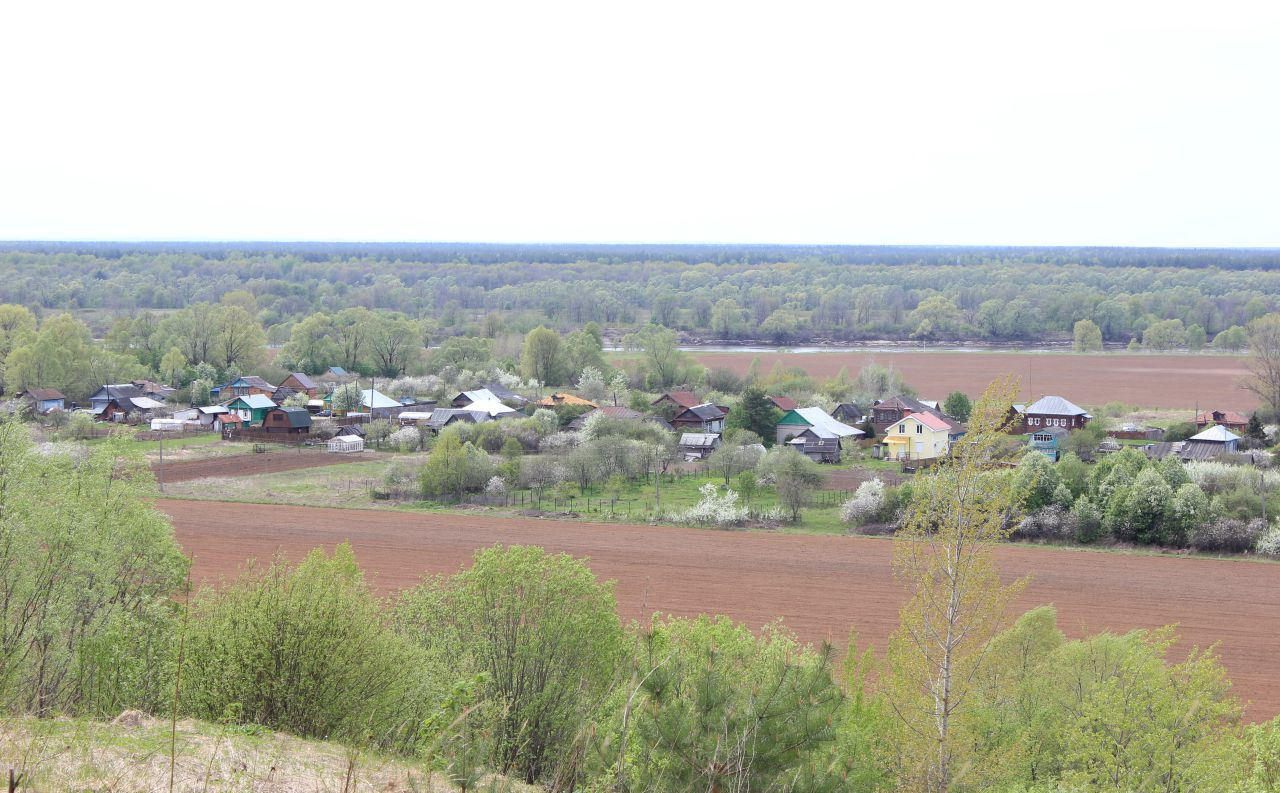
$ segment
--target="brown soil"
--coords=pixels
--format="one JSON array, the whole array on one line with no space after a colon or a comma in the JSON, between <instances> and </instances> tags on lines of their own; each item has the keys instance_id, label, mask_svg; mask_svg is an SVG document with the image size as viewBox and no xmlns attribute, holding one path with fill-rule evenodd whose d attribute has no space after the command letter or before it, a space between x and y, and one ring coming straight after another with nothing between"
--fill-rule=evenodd
<instances>
[{"instance_id":1,"label":"brown soil","mask_svg":"<svg viewBox=\"0 0 1280 793\"><path fill-rule=\"evenodd\" d=\"M904 600L904 590L891 578L891 542L882 539L768 534L466 515L418 514L189 501L163 500L157 504L173 517L178 539L194 562L194 578L209 582L234 573L247 558L265 559L280 551L295 559L313 548L349 541L380 590L389 592L416 584L423 575L450 573L467 563L476 549L496 543L532 544L586 558L599 577L615 580L620 611L626 619L640 619L655 612L684 615L721 613L754 627L780 618L804 640L843 643L851 627L857 627L861 643L883 648ZM1179 624L1184 648L1221 642L1221 655L1241 697L1251 702L1249 718L1262 721L1280 713L1280 677L1274 673L1280 650L1280 564L1114 554L1008 546L997 552L1002 573L1010 577L1032 574L1033 579L1018 604L1021 610L1049 602L1057 607L1060 626L1071 636Z\"/></svg>"},{"instance_id":2,"label":"brown soil","mask_svg":"<svg viewBox=\"0 0 1280 793\"><path fill-rule=\"evenodd\" d=\"M1250 376L1243 356L1176 354L1111 354L1093 355L894 350L870 352L831 352L792 354L711 353L695 354L698 361L708 366L729 369L743 376L755 356L761 359L761 372L767 374L777 361L781 367L800 367L819 380L833 376L844 366L852 377L869 361L899 369L908 383L926 397L940 400L956 389L976 398L997 377L1010 374L1019 378L1028 400L1048 394L1061 395L1080 405L1102 405L1113 400L1140 406L1187 409L1189 420L1195 407L1247 411L1257 407L1257 399L1239 385Z\"/></svg>"},{"instance_id":3,"label":"brown soil","mask_svg":"<svg viewBox=\"0 0 1280 793\"><path fill-rule=\"evenodd\" d=\"M250 454L218 457L164 464L162 473L154 463L153 468L166 484L212 477L237 477L372 460L386 455L368 451L357 454L333 454L314 449L294 448L286 451L271 451L259 454Z\"/></svg>"}]
</instances>

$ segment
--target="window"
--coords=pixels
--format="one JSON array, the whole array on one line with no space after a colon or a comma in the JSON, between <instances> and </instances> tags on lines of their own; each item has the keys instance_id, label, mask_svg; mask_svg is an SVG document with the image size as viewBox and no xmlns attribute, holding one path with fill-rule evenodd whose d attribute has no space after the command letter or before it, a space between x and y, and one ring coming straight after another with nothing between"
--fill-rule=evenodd
<instances>
[{"instance_id":1,"label":"window","mask_svg":"<svg viewBox=\"0 0 1280 793\"><path fill-rule=\"evenodd\" d=\"M901 424L898 428L898 432L901 433L905 433L905 424Z\"/></svg>"},{"instance_id":2,"label":"window","mask_svg":"<svg viewBox=\"0 0 1280 793\"><path fill-rule=\"evenodd\" d=\"M923 432L923 425L917 424L916 429L917 434L922 434Z\"/></svg>"}]
</instances>

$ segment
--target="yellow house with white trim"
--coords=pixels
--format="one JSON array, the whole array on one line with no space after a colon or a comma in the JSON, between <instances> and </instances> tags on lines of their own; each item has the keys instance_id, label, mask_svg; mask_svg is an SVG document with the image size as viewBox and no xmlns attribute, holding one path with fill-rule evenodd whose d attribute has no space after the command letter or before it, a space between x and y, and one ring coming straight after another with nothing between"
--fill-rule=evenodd
<instances>
[{"instance_id":1,"label":"yellow house with white trim","mask_svg":"<svg viewBox=\"0 0 1280 793\"><path fill-rule=\"evenodd\" d=\"M882 441L886 448L885 460L917 460L934 459L945 456L949 449L950 425L935 415L925 412L917 412L909 415L886 429Z\"/></svg>"}]
</instances>

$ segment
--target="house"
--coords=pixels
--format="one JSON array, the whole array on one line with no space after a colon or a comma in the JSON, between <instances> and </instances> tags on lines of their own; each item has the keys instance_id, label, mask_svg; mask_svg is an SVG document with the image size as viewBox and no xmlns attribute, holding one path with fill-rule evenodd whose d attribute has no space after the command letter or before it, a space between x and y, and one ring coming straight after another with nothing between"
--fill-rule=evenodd
<instances>
[{"instance_id":1,"label":"house","mask_svg":"<svg viewBox=\"0 0 1280 793\"><path fill-rule=\"evenodd\" d=\"M139 388L143 395L158 401L166 401L171 398L177 393L177 389L168 386L143 379L132 381L133 385Z\"/></svg>"},{"instance_id":2,"label":"house","mask_svg":"<svg viewBox=\"0 0 1280 793\"><path fill-rule=\"evenodd\" d=\"M332 383L344 383L352 380L355 377L342 367L336 366L331 366L323 373L315 378L318 381Z\"/></svg>"},{"instance_id":3,"label":"house","mask_svg":"<svg viewBox=\"0 0 1280 793\"><path fill-rule=\"evenodd\" d=\"M298 407L275 407L265 412L262 425L264 431L288 434L306 434L310 432L312 422L310 413L304 408Z\"/></svg>"},{"instance_id":4,"label":"house","mask_svg":"<svg viewBox=\"0 0 1280 793\"><path fill-rule=\"evenodd\" d=\"M817 426L811 426L805 428L802 432L786 441L788 447L795 449L816 462L823 463L839 463L841 458L840 437L826 428Z\"/></svg>"},{"instance_id":5,"label":"house","mask_svg":"<svg viewBox=\"0 0 1280 793\"><path fill-rule=\"evenodd\" d=\"M133 397L113 397L99 410L94 413L97 420L118 422L133 420L163 408L165 403L140 395Z\"/></svg>"},{"instance_id":6,"label":"house","mask_svg":"<svg viewBox=\"0 0 1280 793\"><path fill-rule=\"evenodd\" d=\"M94 414L99 414L111 399L119 397L126 398L140 397L145 396L140 388L132 383L105 384L90 396L90 408Z\"/></svg>"},{"instance_id":7,"label":"house","mask_svg":"<svg viewBox=\"0 0 1280 793\"><path fill-rule=\"evenodd\" d=\"M647 418L644 414L624 406L604 406L580 415L568 424L567 429L577 431L583 427L590 416L600 414L614 419L639 421Z\"/></svg>"},{"instance_id":8,"label":"house","mask_svg":"<svg viewBox=\"0 0 1280 793\"><path fill-rule=\"evenodd\" d=\"M483 389L487 390L503 403L516 406L521 406L527 404L529 400L499 383L488 383L481 385Z\"/></svg>"},{"instance_id":9,"label":"house","mask_svg":"<svg viewBox=\"0 0 1280 793\"><path fill-rule=\"evenodd\" d=\"M798 408L788 412L780 419L776 429L776 442L781 444L801 434L810 427L819 427L839 439L861 437L866 434L861 430L836 420L819 407Z\"/></svg>"},{"instance_id":10,"label":"house","mask_svg":"<svg viewBox=\"0 0 1280 793\"><path fill-rule=\"evenodd\" d=\"M270 397L260 394L238 396L226 403L226 407L229 413L235 414L247 426L261 424L267 412L277 407L275 403ZM227 423L224 416L220 421Z\"/></svg>"},{"instance_id":11,"label":"house","mask_svg":"<svg viewBox=\"0 0 1280 793\"><path fill-rule=\"evenodd\" d=\"M679 450L683 458L687 461L703 459L710 455L713 451L719 447L721 442L720 435L716 433L704 433L686 432L681 435L679 443Z\"/></svg>"},{"instance_id":12,"label":"house","mask_svg":"<svg viewBox=\"0 0 1280 793\"><path fill-rule=\"evenodd\" d=\"M663 394L653 401L652 406L656 408L660 408L664 406L670 406L677 411L693 407L703 403L692 391L671 391Z\"/></svg>"},{"instance_id":13,"label":"house","mask_svg":"<svg viewBox=\"0 0 1280 793\"><path fill-rule=\"evenodd\" d=\"M404 406L399 402L371 388L361 390L361 405L364 411L369 412L372 419L387 419L392 418L404 410Z\"/></svg>"},{"instance_id":14,"label":"house","mask_svg":"<svg viewBox=\"0 0 1280 793\"><path fill-rule=\"evenodd\" d=\"M929 408L922 402L906 395L899 395L881 401L874 404L871 409L871 418L873 426L877 433L882 434L892 425L897 423L906 417L915 413L929 412Z\"/></svg>"},{"instance_id":15,"label":"house","mask_svg":"<svg viewBox=\"0 0 1280 793\"><path fill-rule=\"evenodd\" d=\"M225 405L212 405L194 408L195 415L194 420L204 427L212 427L217 416L226 414L230 411Z\"/></svg>"},{"instance_id":16,"label":"house","mask_svg":"<svg viewBox=\"0 0 1280 793\"><path fill-rule=\"evenodd\" d=\"M411 411L407 410L396 416L396 421L402 426L417 426L420 424L425 424L431 417L434 411Z\"/></svg>"},{"instance_id":17,"label":"house","mask_svg":"<svg viewBox=\"0 0 1280 793\"><path fill-rule=\"evenodd\" d=\"M34 388L18 392L15 397L26 399L31 405L33 410L38 414L43 415L51 412L65 410L65 396L55 389Z\"/></svg>"},{"instance_id":18,"label":"house","mask_svg":"<svg viewBox=\"0 0 1280 793\"><path fill-rule=\"evenodd\" d=\"M1021 409L1022 433L1032 433L1042 428L1059 427L1071 430L1083 428L1092 417L1088 412L1066 399L1058 396L1045 396ZM1019 406L1013 406L1016 413Z\"/></svg>"},{"instance_id":19,"label":"house","mask_svg":"<svg viewBox=\"0 0 1280 793\"><path fill-rule=\"evenodd\" d=\"M581 406L594 408L599 406L594 403L581 397L567 393L555 393L540 400L535 404L539 407L550 408L561 406Z\"/></svg>"},{"instance_id":20,"label":"house","mask_svg":"<svg viewBox=\"0 0 1280 793\"><path fill-rule=\"evenodd\" d=\"M927 410L906 416L896 424L886 429L882 441L886 451L885 458L905 461L914 460L931 460L945 456L950 446L950 424Z\"/></svg>"},{"instance_id":21,"label":"house","mask_svg":"<svg viewBox=\"0 0 1280 793\"><path fill-rule=\"evenodd\" d=\"M229 396L243 396L256 395L273 396L278 389L257 375L244 375L219 389L219 397Z\"/></svg>"},{"instance_id":22,"label":"house","mask_svg":"<svg viewBox=\"0 0 1280 793\"><path fill-rule=\"evenodd\" d=\"M855 403L840 403L832 410L830 415L835 419L843 423L855 426L863 421L866 416L865 411Z\"/></svg>"},{"instance_id":23,"label":"house","mask_svg":"<svg viewBox=\"0 0 1280 793\"><path fill-rule=\"evenodd\" d=\"M450 403L451 407L460 408L465 407L475 402L494 402L501 401L498 396L486 388L482 388L474 390L461 392L452 399Z\"/></svg>"},{"instance_id":24,"label":"house","mask_svg":"<svg viewBox=\"0 0 1280 793\"><path fill-rule=\"evenodd\" d=\"M767 396L767 399L774 404L774 406L785 413L789 411L794 410L800 406L793 398L786 396Z\"/></svg>"},{"instance_id":25,"label":"house","mask_svg":"<svg viewBox=\"0 0 1280 793\"><path fill-rule=\"evenodd\" d=\"M1232 432L1224 426L1216 425L1191 437L1184 443L1180 452L1180 456L1184 461L1194 459L1212 459L1226 453L1233 453L1238 451L1238 444L1241 437Z\"/></svg>"},{"instance_id":26,"label":"house","mask_svg":"<svg viewBox=\"0 0 1280 793\"><path fill-rule=\"evenodd\" d=\"M487 410L467 408L439 408L433 411L428 419L421 425L434 432L439 432L454 422L479 423L494 420Z\"/></svg>"},{"instance_id":27,"label":"house","mask_svg":"<svg viewBox=\"0 0 1280 793\"><path fill-rule=\"evenodd\" d=\"M1036 450L1048 456L1050 460L1057 462L1064 447L1066 438L1068 434L1068 429L1061 427L1046 427L1029 434L1028 448Z\"/></svg>"},{"instance_id":28,"label":"house","mask_svg":"<svg viewBox=\"0 0 1280 793\"><path fill-rule=\"evenodd\" d=\"M722 408L710 403L705 403L680 410L672 419L670 423L678 432L719 433L723 431L724 421L726 415Z\"/></svg>"},{"instance_id":29,"label":"house","mask_svg":"<svg viewBox=\"0 0 1280 793\"><path fill-rule=\"evenodd\" d=\"M279 388L283 389L286 388L291 389L293 393L304 393L311 398L315 398L320 392L320 386L306 374L301 372L292 372L280 383Z\"/></svg>"},{"instance_id":30,"label":"house","mask_svg":"<svg viewBox=\"0 0 1280 793\"><path fill-rule=\"evenodd\" d=\"M1213 410L1198 413L1195 418L1195 424L1197 428L1202 430L1214 426L1222 426L1235 432L1244 433L1247 429L1249 418L1233 411L1225 411Z\"/></svg>"}]
</instances>

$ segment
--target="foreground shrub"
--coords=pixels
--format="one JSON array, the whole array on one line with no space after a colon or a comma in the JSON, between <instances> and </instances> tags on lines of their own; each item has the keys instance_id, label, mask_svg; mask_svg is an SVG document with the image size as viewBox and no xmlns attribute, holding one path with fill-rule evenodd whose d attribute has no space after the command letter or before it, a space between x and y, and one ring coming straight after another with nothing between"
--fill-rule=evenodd
<instances>
[{"instance_id":1,"label":"foreground shrub","mask_svg":"<svg viewBox=\"0 0 1280 793\"><path fill-rule=\"evenodd\" d=\"M167 518L147 501L154 492L149 466L129 441L114 438L75 458L57 453L37 454L25 427L13 420L0 421L0 704L9 712L111 714L127 707L157 709L171 699L173 605L168 596L180 587L186 568Z\"/></svg>"},{"instance_id":2,"label":"foreground shrub","mask_svg":"<svg viewBox=\"0 0 1280 793\"><path fill-rule=\"evenodd\" d=\"M841 508L841 519L854 528L879 518L886 508L886 489L884 483L878 478L874 478L861 484L855 492L854 496L843 504Z\"/></svg>"},{"instance_id":3,"label":"foreground shrub","mask_svg":"<svg viewBox=\"0 0 1280 793\"><path fill-rule=\"evenodd\" d=\"M225 590L205 590L193 602L183 677L184 709L200 718L256 724L305 736L335 738L360 743L372 734L381 745L408 745L425 713L427 665L421 652L385 624L379 602L370 593L348 544L342 544L329 557L317 548L295 568L280 559L264 570L251 569Z\"/></svg>"},{"instance_id":4,"label":"foreground shrub","mask_svg":"<svg viewBox=\"0 0 1280 793\"><path fill-rule=\"evenodd\" d=\"M494 547L476 552L473 566L448 579L435 579L406 594L396 611L400 630L445 665L453 681L480 680L475 687L475 704L484 706L491 764L502 773L518 773L529 783L556 775L575 777L579 768L571 749L580 744L582 726L595 716L622 657L622 633L611 584L598 582L585 564L565 554L549 554L537 547Z\"/></svg>"},{"instance_id":5,"label":"foreground shrub","mask_svg":"<svg viewBox=\"0 0 1280 793\"><path fill-rule=\"evenodd\" d=\"M838 788L848 766L833 754L845 695L832 678L833 651L828 644L817 650L801 645L779 625L767 626L757 638L750 630L723 617L713 619L704 615L696 619L656 619L651 631L639 637L633 678L639 685L627 686L620 722L604 732L593 756L622 778L620 788L634 791L715 790L820 790ZM616 766L619 756L627 758L622 767Z\"/></svg>"},{"instance_id":6,"label":"foreground shrub","mask_svg":"<svg viewBox=\"0 0 1280 793\"><path fill-rule=\"evenodd\" d=\"M1023 518L1011 536L1013 539L1026 540L1039 540L1057 542L1075 540L1079 533L1079 525L1074 513L1057 505L1051 505Z\"/></svg>"},{"instance_id":7,"label":"foreground shrub","mask_svg":"<svg viewBox=\"0 0 1280 793\"><path fill-rule=\"evenodd\" d=\"M729 526L738 525L747 519L748 509L738 504L738 493L726 488L722 495L714 483L706 483L699 488L700 499L698 503L687 510L676 514L676 521L711 526Z\"/></svg>"},{"instance_id":8,"label":"foreground shrub","mask_svg":"<svg viewBox=\"0 0 1280 793\"><path fill-rule=\"evenodd\" d=\"M1242 553L1254 550L1267 528L1265 523L1260 519L1246 520L1235 518L1223 518L1206 522L1192 533L1190 540L1191 547L1201 551L1229 553Z\"/></svg>"}]
</instances>

